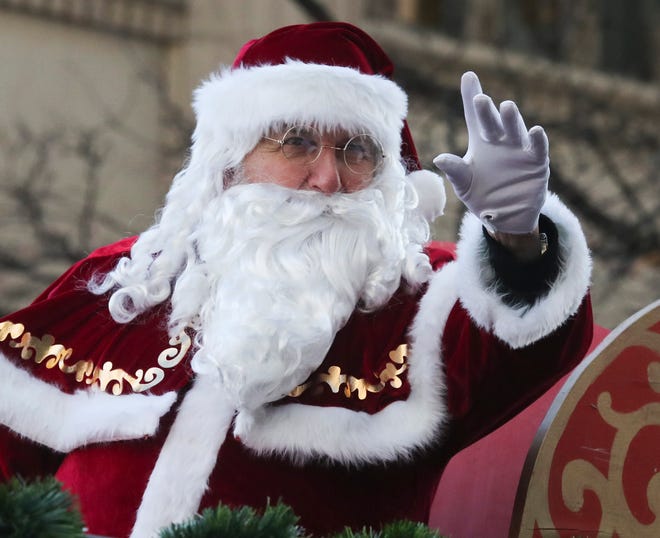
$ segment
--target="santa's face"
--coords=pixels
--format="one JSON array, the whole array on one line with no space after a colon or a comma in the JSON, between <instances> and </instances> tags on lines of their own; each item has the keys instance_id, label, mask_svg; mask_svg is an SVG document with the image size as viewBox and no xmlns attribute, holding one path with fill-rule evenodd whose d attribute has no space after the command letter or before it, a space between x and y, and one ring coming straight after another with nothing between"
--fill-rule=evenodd
<instances>
[{"instance_id":1,"label":"santa's face","mask_svg":"<svg viewBox=\"0 0 660 538\"><path fill-rule=\"evenodd\" d=\"M383 160L383 151L379 141L369 134L338 129L322 132L312 126L291 125L271 130L243 160L243 173L248 183L272 183L297 190L311 190L330 195L341 192L350 193L363 189L370 185Z\"/></svg>"}]
</instances>

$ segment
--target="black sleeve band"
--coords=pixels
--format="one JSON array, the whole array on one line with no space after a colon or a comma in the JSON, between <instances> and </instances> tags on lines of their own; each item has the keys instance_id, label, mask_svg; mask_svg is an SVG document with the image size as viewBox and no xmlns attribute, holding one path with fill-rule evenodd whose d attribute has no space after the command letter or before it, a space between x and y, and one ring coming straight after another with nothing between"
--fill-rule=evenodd
<instances>
[{"instance_id":1,"label":"black sleeve band","mask_svg":"<svg viewBox=\"0 0 660 538\"><path fill-rule=\"evenodd\" d=\"M530 306L539 298L548 293L559 272L561 263L558 252L558 232L556 227L550 219L544 215L540 215L539 222L540 232L545 233L548 239L548 247L545 253L535 260L522 262L504 247L491 237L484 228L483 233L486 240L488 257L496 278L491 283L502 296L504 303L510 306Z\"/></svg>"}]
</instances>

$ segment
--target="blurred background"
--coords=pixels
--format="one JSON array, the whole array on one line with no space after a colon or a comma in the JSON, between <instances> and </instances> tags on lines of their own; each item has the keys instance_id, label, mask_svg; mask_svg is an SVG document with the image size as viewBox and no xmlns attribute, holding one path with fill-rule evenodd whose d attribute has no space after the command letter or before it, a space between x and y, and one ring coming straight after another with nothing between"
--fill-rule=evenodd
<instances>
[{"instance_id":1,"label":"blurred background","mask_svg":"<svg viewBox=\"0 0 660 538\"><path fill-rule=\"evenodd\" d=\"M593 295L597 322L610 329L660 295L660 188L660 0L197 0L0 0L0 315L24 306L73 262L100 246L149 227L173 176L185 160L193 124L190 93L208 73L231 62L242 43L284 25L322 20L345 20L361 26L383 46L396 65L395 79L410 95L410 124L424 167L432 168L432 158L439 152L465 153L466 135L458 86L462 72L474 69L493 100L515 99L529 125L542 124L549 134L551 146L551 186L581 219L594 257ZM463 209L450 191L448 209L433 227L436 239L454 241Z\"/></svg>"}]
</instances>

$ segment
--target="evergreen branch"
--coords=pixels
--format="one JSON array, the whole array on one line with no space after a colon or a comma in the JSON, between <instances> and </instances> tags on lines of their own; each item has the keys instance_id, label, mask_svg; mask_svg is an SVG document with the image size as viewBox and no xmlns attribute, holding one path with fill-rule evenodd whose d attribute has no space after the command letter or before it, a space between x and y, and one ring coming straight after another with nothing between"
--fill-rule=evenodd
<instances>
[{"instance_id":1,"label":"evergreen branch","mask_svg":"<svg viewBox=\"0 0 660 538\"><path fill-rule=\"evenodd\" d=\"M264 512L260 515L252 508L246 506L234 509L221 505L214 509L210 508L204 510L201 515L179 524L175 524L160 532L160 538L299 538L303 537L302 529L297 526L298 518L290 507L279 503L274 506L267 506Z\"/></svg>"},{"instance_id":2,"label":"evergreen branch","mask_svg":"<svg viewBox=\"0 0 660 538\"><path fill-rule=\"evenodd\" d=\"M370 528L364 528L360 531L356 531L346 528L340 533L332 536L332 538L443 538L437 532L422 523L407 521L406 520L393 522L384 526L382 530L378 531Z\"/></svg>"},{"instance_id":3,"label":"evergreen branch","mask_svg":"<svg viewBox=\"0 0 660 538\"><path fill-rule=\"evenodd\" d=\"M61 485L53 476L29 484L17 477L5 484L0 484L0 537L5 538L83 538L83 521L72 495L62 489ZM160 532L160 538L305 538L306 534L303 528L298 525L299 518L288 505L280 503L273 506L268 505L262 513L250 507L231 508L224 505L206 509L200 514L183 523L173 524ZM398 521L385 525L381 531L370 528L354 531L347 527L338 534L333 534L331 538L442 538L439 534L424 524L410 521Z\"/></svg>"},{"instance_id":4,"label":"evergreen branch","mask_svg":"<svg viewBox=\"0 0 660 538\"><path fill-rule=\"evenodd\" d=\"M28 484L16 477L4 484L0 484L0 535L4 538L24 538L28 537L51 538L80 538L84 537L82 519L71 494L62 490L61 485L55 478L51 477Z\"/></svg>"}]
</instances>

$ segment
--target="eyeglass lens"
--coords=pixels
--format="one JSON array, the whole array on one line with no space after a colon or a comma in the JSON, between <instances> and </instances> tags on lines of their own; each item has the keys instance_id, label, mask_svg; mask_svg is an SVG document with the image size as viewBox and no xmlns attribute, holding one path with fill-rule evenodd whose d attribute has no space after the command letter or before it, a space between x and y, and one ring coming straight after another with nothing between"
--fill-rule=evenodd
<instances>
[{"instance_id":1,"label":"eyeglass lens","mask_svg":"<svg viewBox=\"0 0 660 538\"><path fill-rule=\"evenodd\" d=\"M357 174L371 174L380 166L383 158L383 150L378 140L373 136L366 134L359 134L350 138L343 147L339 147L323 145L320 132L313 127L301 126L294 126L287 130L280 141L283 154L287 159L309 164L318 159L323 148L327 147L342 152L344 161L349 170Z\"/></svg>"}]
</instances>

